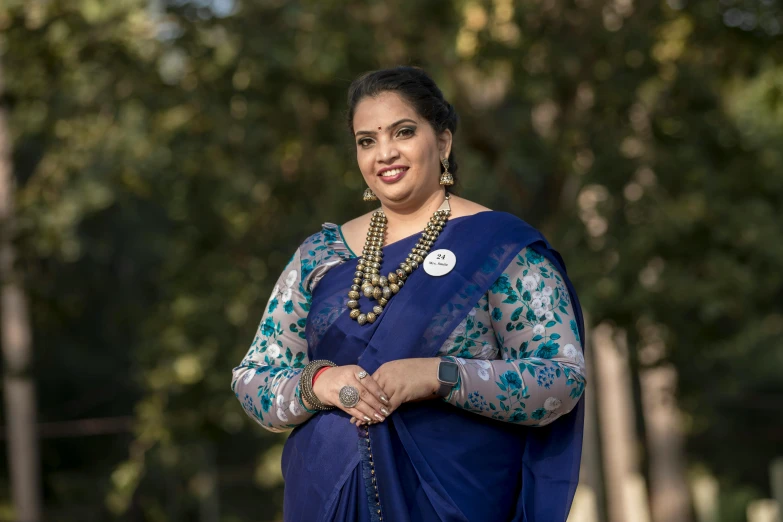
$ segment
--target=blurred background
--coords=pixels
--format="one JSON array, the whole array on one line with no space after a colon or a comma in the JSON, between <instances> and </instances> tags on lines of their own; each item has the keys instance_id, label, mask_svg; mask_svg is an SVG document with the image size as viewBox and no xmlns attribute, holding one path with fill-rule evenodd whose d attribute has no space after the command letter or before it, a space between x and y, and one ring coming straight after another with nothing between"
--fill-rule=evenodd
<instances>
[{"instance_id":1,"label":"blurred background","mask_svg":"<svg viewBox=\"0 0 783 522\"><path fill-rule=\"evenodd\" d=\"M783 0L387 0L0 0L0 272L3 393L0 444L0 521L240 522L281 520L282 483L280 460L285 435L267 433L248 419L230 389L231 372L249 347L274 282L299 243L326 221L341 223L369 210L344 115L347 86L360 72L401 64L423 66L461 114L454 150L460 162L460 194L497 210L510 211L542 230L564 257L589 317L588 413L581 481L571 522L779 522L783 487L783 31Z\"/></svg>"}]
</instances>

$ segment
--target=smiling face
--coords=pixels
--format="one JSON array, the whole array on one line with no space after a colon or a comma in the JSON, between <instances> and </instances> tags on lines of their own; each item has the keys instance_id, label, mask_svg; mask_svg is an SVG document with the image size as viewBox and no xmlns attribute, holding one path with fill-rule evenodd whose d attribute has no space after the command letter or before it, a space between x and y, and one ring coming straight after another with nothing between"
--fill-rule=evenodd
<instances>
[{"instance_id":1,"label":"smiling face","mask_svg":"<svg viewBox=\"0 0 783 522\"><path fill-rule=\"evenodd\" d=\"M440 158L448 157L451 145L451 132L447 130L437 136L432 126L416 112L414 108L395 92L384 92L374 97L366 97L357 104L353 120L353 125L358 164L366 183L383 204L398 206L418 205L442 189L439 184L440 172Z\"/></svg>"}]
</instances>

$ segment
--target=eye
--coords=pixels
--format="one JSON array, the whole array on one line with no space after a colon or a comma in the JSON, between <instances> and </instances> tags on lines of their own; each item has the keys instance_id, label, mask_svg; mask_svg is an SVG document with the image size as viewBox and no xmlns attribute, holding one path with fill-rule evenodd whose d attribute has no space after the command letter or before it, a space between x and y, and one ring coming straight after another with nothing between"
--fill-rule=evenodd
<instances>
[{"instance_id":1,"label":"eye","mask_svg":"<svg viewBox=\"0 0 783 522\"><path fill-rule=\"evenodd\" d=\"M364 138L357 141L357 144L363 148L365 148L369 146L372 142L373 141L368 138Z\"/></svg>"},{"instance_id":2,"label":"eye","mask_svg":"<svg viewBox=\"0 0 783 522\"><path fill-rule=\"evenodd\" d=\"M400 137L409 137L415 134L415 133L414 129L406 127L399 130L397 135Z\"/></svg>"}]
</instances>

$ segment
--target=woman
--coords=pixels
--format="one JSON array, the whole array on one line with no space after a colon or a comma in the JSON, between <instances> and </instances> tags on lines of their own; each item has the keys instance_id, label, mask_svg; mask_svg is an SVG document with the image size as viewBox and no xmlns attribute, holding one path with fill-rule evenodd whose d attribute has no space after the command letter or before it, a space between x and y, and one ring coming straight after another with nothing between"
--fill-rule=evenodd
<instances>
[{"instance_id":1,"label":"woman","mask_svg":"<svg viewBox=\"0 0 783 522\"><path fill-rule=\"evenodd\" d=\"M560 257L536 230L509 213L495 211L449 193L457 168L451 146L458 116L431 79L419 68L401 67L365 74L350 85L348 123L355 141L358 165L368 186L363 199L380 201L380 208L339 226L328 222L297 249L274 288L254 341L242 363L234 370L232 388L248 414L270 432L295 428L284 447L283 464L285 483L284 516L286 521L565 521L578 479L583 416L580 399L585 386L582 313Z\"/></svg>"}]
</instances>

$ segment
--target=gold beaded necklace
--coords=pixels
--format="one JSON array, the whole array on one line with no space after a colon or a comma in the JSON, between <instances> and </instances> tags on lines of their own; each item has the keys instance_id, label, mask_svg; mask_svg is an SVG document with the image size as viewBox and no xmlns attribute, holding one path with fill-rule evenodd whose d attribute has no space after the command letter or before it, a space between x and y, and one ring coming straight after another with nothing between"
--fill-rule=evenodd
<instances>
[{"instance_id":1,"label":"gold beaded necklace","mask_svg":"<svg viewBox=\"0 0 783 522\"><path fill-rule=\"evenodd\" d=\"M358 259L357 268L349 292L347 306L351 310L349 315L361 325L374 322L382 312L385 306L394 294L398 293L408 276L423 262L431 247L445 225L450 215L449 195L447 192L445 201L428 222L421 237L406 258L395 271L390 272L385 277L380 275L387 218L381 209L373 212L362 255ZM363 314L359 307L360 290L367 297L377 301L371 312Z\"/></svg>"}]
</instances>

